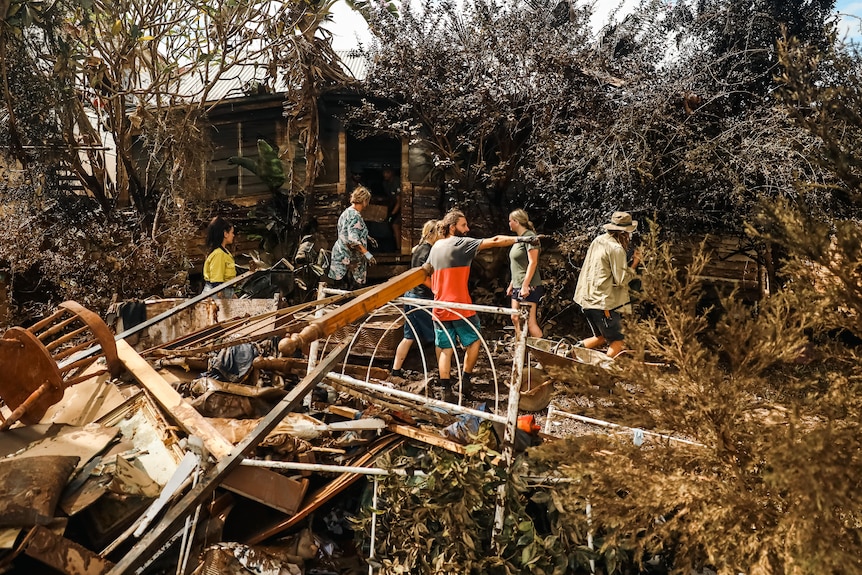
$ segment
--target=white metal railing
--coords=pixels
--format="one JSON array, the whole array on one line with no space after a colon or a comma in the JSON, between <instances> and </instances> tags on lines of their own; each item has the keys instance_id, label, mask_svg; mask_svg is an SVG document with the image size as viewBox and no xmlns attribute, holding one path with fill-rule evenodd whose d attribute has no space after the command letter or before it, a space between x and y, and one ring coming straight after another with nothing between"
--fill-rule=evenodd
<instances>
[{"instance_id":1,"label":"white metal railing","mask_svg":"<svg viewBox=\"0 0 862 575\"><path fill-rule=\"evenodd\" d=\"M633 440L636 445L641 445L645 437L655 437L668 441L681 443L701 447L707 447L704 444L697 442L664 434L649 431L638 428L629 427L585 416L569 413L558 409L552 404L549 405L544 427L543 432L550 435L552 419L556 416L564 417L585 423L611 429L615 429L632 433Z\"/></svg>"}]
</instances>

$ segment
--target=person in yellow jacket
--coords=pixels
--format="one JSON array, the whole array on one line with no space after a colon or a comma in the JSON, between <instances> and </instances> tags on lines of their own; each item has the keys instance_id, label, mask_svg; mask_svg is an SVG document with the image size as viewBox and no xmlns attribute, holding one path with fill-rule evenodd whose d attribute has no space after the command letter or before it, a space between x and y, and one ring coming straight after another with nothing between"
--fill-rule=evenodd
<instances>
[{"instance_id":1,"label":"person in yellow jacket","mask_svg":"<svg viewBox=\"0 0 862 575\"><path fill-rule=\"evenodd\" d=\"M207 246L211 250L204 264L205 292L215 288L220 284L235 278L237 274L234 258L227 248L234 241L235 233L234 226L220 216L216 216L210 223L207 229L206 242ZM220 291L216 296L224 298L234 298L233 286Z\"/></svg>"}]
</instances>

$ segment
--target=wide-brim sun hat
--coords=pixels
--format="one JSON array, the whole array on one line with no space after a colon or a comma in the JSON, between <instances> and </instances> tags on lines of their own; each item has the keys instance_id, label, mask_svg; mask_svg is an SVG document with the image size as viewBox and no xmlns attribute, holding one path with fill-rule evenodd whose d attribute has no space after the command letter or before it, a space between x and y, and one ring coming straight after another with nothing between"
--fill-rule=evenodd
<instances>
[{"instance_id":1,"label":"wide-brim sun hat","mask_svg":"<svg viewBox=\"0 0 862 575\"><path fill-rule=\"evenodd\" d=\"M638 220L633 220L630 213L626 212L614 212L611 218L611 222L603 225L603 228L608 231L623 231L631 233L638 227Z\"/></svg>"}]
</instances>

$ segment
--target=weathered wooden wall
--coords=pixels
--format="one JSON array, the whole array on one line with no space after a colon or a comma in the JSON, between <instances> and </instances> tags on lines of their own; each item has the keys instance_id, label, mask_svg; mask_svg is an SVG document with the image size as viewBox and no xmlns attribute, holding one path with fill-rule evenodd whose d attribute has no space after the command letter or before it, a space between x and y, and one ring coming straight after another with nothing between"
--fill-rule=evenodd
<instances>
[{"instance_id":1,"label":"weathered wooden wall","mask_svg":"<svg viewBox=\"0 0 862 575\"><path fill-rule=\"evenodd\" d=\"M746 238L718 235L710 235L703 237L682 238L674 242L674 259L682 272L691 262L702 241L710 260L697 278L723 292L736 288L740 297L747 301L756 301L769 291L768 282L762 256L753 242Z\"/></svg>"}]
</instances>

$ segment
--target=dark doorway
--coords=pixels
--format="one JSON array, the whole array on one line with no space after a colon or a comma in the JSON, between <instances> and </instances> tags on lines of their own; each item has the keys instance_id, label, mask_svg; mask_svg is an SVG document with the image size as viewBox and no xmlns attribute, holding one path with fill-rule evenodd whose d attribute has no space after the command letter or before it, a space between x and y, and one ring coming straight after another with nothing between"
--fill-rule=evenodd
<instances>
[{"instance_id":1,"label":"dark doorway","mask_svg":"<svg viewBox=\"0 0 862 575\"><path fill-rule=\"evenodd\" d=\"M395 194L400 193L392 190L392 184L385 181L384 174L387 170L391 172L390 177L396 182L400 183L401 175L401 140L380 136L358 139L347 134L347 165L348 187L351 191L358 183L366 186L372 193L371 205L362 213L370 234L378 243L377 253L398 253L398 245L393 231L392 210L395 204Z\"/></svg>"}]
</instances>

